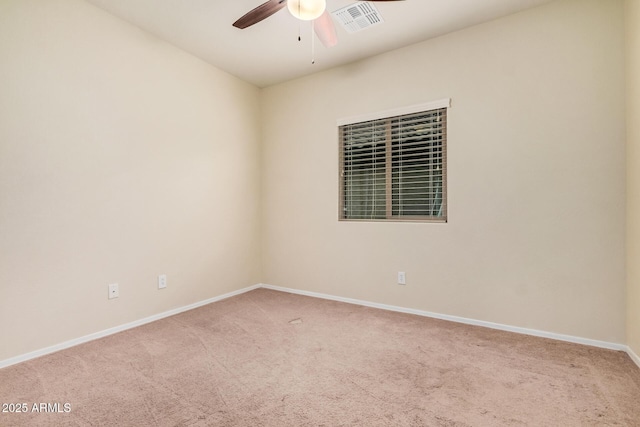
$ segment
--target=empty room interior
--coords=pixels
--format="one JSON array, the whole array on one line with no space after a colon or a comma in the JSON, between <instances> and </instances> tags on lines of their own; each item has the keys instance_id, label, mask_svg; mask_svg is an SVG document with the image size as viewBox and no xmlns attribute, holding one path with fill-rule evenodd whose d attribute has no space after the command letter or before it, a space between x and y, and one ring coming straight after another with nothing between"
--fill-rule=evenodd
<instances>
[{"instance_id":1,"label":"empty room interior","mask_svg":"<svg viewBox=\"0 0 640 427\"><path fill-rule=\"evenodd\" d=\"M367 426L640 425L640 0L418 0L362 2L326 0L326 12L314 21L301 21L278 0L0 0L0 425L162 425ZM383 19L353 33L336 11L372 6ZM256 7L274 8L243 30L231 24ZM412 173L428 180L428 194L413 204ZM408 166L413 154L429 159L429 166Z\"/></svg>"}]
</instances>

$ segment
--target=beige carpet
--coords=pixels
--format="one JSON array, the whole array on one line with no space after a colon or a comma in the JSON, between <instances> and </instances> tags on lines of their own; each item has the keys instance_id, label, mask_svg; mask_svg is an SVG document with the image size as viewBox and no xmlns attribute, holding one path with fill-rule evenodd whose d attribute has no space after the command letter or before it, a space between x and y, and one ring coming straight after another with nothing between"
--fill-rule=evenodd
<instances>
[{"instance_id":1,"label":"beige carpet","mask_svg":"<svg viewBox=\"0 0 640 427\"><path fill-rule=\"evenodd\" d=\"M260 289L109 337L0 370L0 403L28 403L28 413L0 413L0 425L67 426L539 426L640 426L640 371L625 353L594 348L267 290ZM33 404L49 403L54 413L32 412Z\"/></svg>"}]
</instances>

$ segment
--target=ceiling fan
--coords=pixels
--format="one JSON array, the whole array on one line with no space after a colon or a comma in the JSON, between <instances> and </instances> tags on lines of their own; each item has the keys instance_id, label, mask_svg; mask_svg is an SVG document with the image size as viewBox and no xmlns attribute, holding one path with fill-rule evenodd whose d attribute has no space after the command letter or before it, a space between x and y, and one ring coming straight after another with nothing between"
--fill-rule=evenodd
<instances>
[{"instance_id":1,"label":"ceiling fan","mask_svg":"<svg viewBox=\"0 0 640 427\"><path fill-rule=\"evenodd\" d=\"M334 46L337 42L337 37L335 27L330 15L326 9L326 0L269 0L250 11L233 23L233 26L240 29L244 29L257 23L267 18L287 6L291 14L298 19L306 21L313 21L314 31L322 43L327 47ZM393 1L403 1L401 0L367 0L372 2Z\"/></svg>"}]
</instances>

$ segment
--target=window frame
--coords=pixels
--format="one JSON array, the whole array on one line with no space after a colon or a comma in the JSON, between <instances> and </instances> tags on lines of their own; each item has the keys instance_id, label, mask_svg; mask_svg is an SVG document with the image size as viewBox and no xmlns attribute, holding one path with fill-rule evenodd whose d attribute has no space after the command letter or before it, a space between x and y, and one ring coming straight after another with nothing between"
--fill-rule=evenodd
<instances>
[{"instance_id":1,"label":"window frame","mask_svg":"<svg viewBox=\"0 0 640 427\"><path fill-rule=\"evenodd\" d=\"M403 222L426 223L448 223L447 160L447 124L449 109L451 105L450 97L441 100L362 115L344 118L337 121L339 159L338 182L338 193L339 197L338 210L338 220L348 222ZM376 120L386 120L391 121L405 115L427 112L439 109L446 109L445 120L442 131L443 139L442 150L443 154L442 169L442 193L443 215L440 219L432 216L408 215L393 215L392 201L389 197L392 193L391 168L386 169L386 211L385 218L346 218L344 214L345 200L345 179L344 168L345 164L343 138L341 127ZM387 162L390 162L391 150L391 144L385 144Z\"/></svg>"}]
</instances>

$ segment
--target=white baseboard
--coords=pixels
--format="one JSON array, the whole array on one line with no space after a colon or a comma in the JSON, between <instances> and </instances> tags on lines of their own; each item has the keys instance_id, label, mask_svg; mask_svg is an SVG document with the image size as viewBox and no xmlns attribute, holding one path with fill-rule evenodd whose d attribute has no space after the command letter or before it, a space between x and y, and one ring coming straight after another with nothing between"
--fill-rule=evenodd
<instances>
[{"instance_id":1,"label":"white baseboard","mask_svg":"<svg viewBox=\"0 0 640 427\"><path fill-rule=\"evenodd\" d=\"M627 347L627 352L630 357L636 364L640 369L640 357L629 347Z\"/></svg>"},{"instance_id":2,"label":"white baseboard","mask_svg":"<svg viewBox=\"0 0 640 427\"><path fill-rule=\"evenodd\" d=\"M81 337L48 347L11 358L0 361L0 369L48 354L101 338L158 320L200 307L215 302L235 296L262 287L261 283L248 287L195 303L167 311L138 320Z\"/></svg>"},{"instance_id":3,"label":"white baseboard","mask_svg":"<svg viewBox=\"0 0 640 427\"><path fill-rule=\"evenodd\" d=\"M566 335L532 329L518 327L484 321L449 315L383 304L313 292L262 284L263 288L331 300L386 310L411 314L472 325L546 338L608 349L628 352L631 356L630 350L626 345Z\"/></svg>"},{"instance_id":4,"label":"white baseboard","mask_svg":"<svg viewBox=\"0 0 640 427\"><path fill-rule=\"evenodd\" d=\"M640 358L626 345L542 331L454 316L384 304L314 292L263 284L258 284L212 298L164 312L122 325L74 339L42 349L0 361L0 369L19 363L117 333L209 304L241 294L258 288L262 288L353 304L363 306L439 319L500 330L541 337L562 341L627 352L631 359L640 367Z\"/></svg>"}]
</instances>

